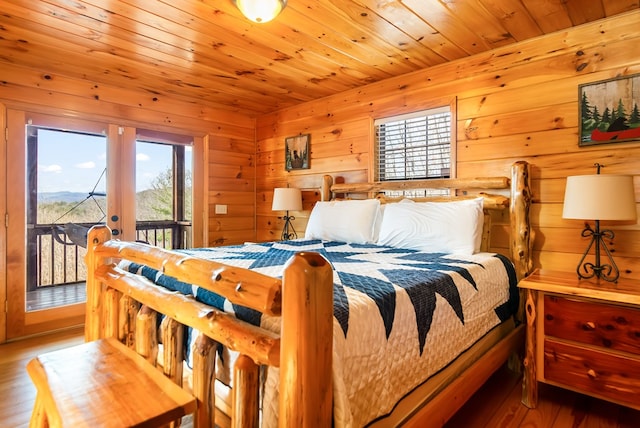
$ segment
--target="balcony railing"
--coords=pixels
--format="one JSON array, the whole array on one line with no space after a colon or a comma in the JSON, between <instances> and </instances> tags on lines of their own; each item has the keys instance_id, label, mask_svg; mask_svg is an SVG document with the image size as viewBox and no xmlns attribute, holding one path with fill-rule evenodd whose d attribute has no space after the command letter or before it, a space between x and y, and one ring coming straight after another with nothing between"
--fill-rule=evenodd
<instances>
[{"instance_id":1,"label":"balcony railing","mask_svg":"<svg viewBox=\"0 0 640 428\"><path fill-rule=\"evenodd\" d=\"M27 266L27 291L34 291L43 287L58 286L81 283L86 280L86 268L84 262L86 249L73 243L65 231L57 225L49 224L39 224L28 227ZM191 248L191 223L184 221L180 222L170 221L141 221L136 223L136 240L168 249ZM80 226L92 227L92 223L80 224Z\"/></svg>"}]
</instances>

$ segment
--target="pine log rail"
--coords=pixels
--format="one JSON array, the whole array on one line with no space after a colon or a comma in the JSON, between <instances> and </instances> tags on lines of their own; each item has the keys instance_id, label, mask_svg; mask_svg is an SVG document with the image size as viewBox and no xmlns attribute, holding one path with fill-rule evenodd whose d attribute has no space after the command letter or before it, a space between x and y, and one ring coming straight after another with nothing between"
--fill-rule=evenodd
<instances>
[{"instance_id":1,"label":"pine log rail","mask_svg":"<svg viewBox=\"0 0 640 428\"><path fill-rule=\"evenodd\" d=\"M194 353L192 392L198 400L198 408L194 418L194 427L206 427L218 425L258 426L259 365L267 365L280 368L279 426L314 427L331 425L332 409L332 341L333 317L333 275L328 261L318 254L309 252L295 254L286 264L282 280L243 269L236 268L142 244L112 240L110 230L105 226L95 226L89 233L86 261L88 269L85 341L114 336L155 365L159 349L156 329L158 313L165 315L161 328L163 348L162 371L176 383L182 386L183 325L195 328L205 335L198 339ZM196 301L191 297L156 286L146 279L118 268L116 262L121 259L146 265L166 274L205 288L221 295L233 302L268 314L282 316L282 329L279 335L248 323ZM231 422L217 413L211 380L215 377L215 343L221 344L241 354L235 365Z\"/></svg>"}]
</instances>

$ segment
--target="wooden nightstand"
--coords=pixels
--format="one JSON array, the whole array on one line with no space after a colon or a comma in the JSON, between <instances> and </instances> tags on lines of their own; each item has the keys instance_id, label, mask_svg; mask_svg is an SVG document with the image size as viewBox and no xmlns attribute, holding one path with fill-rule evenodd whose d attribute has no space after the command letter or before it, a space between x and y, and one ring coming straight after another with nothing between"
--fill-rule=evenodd
<instances>
[{"instance_id":1,"label":"wooden nightstand","mask_svg":"<svg viewBox=\"0 0 640 428\"><path fill-rule=\"evenodd\" d=\"M525 367L522 402L529 407L536 407L538 395L537 382L544 382L640 410L640 281L621 279L615 284L604 281L590 280L579 280L576 273L536 271L520 282L519 287L526 290L526 304L527 329Z\"/></svg>"}]
</instances>

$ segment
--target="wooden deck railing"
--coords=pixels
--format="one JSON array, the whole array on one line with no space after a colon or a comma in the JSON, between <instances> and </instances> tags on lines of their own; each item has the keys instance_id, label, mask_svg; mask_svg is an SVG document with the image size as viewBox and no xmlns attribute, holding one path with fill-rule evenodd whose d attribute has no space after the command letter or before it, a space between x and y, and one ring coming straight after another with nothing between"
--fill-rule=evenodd
<instances>
[{"instance_id":1,"label":"wooden deck railing","mask_svg":"<svg viewBox=\"0 0 640 428\"><path fill-rule=\"evenodd\" d=\"M73 243L63 229L53 224L37 224L28 227L27 246L27 291L34 291L42 287L61 286L80 283L86 281L86 268L84 264L86 249ZM141 221L136 223L136 240L167 249L189 248L191 244L191 222L159 221ZM94 223L77 223L82 226L91 227Z\"/></svg>"}]
</instances>

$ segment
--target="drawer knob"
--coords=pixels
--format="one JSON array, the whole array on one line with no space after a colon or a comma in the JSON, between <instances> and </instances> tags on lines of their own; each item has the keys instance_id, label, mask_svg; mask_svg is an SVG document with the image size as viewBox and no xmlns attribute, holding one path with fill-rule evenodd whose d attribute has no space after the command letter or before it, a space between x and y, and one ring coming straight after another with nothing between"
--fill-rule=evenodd
<instances>
[{"instance_id":1,"label":"drawer knob","mask_svg":"<svg viewBox=\"0 0 640 428\"><path fill-rule=\"evenodd\" d=\"M591 331L595 330L595 326L596 327L594 322L587 322L583 324L583 330L587 331Z\"/></svg>"},{"instance_id":2,"label":"drawer knob","mask_svg":"<svg viewBox=\"0 0 640 428\"><path fill-rule=\"evenodd\" d=\"M628 321L622 316L620 316L616 318L615 322L621 325L627 325L628 323Z\"/></svg>"},{"instance_id":3,"label":"drawer knob","mask_svg":"<svg viewBox=\"0 0 640 428\"><path fill-rule=\"evenodd\" d=\"M597 374L593 369L589 369L587 372L588 377L593 380L595 380L597 378Z\"/></svg>"}]
</instances>

